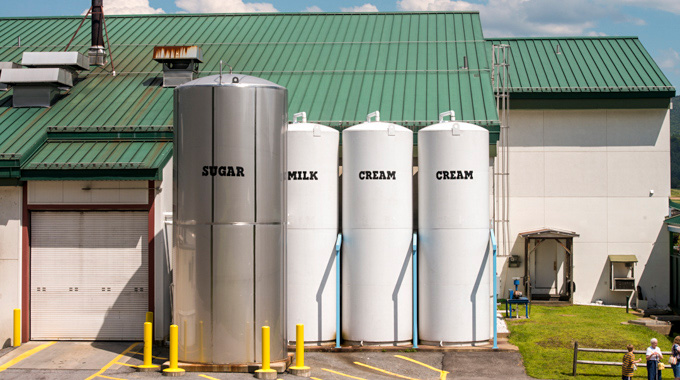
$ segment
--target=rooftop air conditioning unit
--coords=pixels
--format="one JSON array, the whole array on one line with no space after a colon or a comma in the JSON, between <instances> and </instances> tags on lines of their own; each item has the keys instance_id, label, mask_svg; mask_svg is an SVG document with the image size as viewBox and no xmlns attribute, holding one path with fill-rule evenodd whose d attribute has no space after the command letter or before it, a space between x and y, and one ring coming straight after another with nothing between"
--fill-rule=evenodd
<instances>
[{"instance_id":1,"label":"rooftop air conditioning unit","mask_svg":"<svg viewBox=\"0 0 680 380\"><path fill-rule=\"evenodd\" d=\"M29 68L11 68L3 69L0 73L0 83L14 86L13 101L13 107L50 107L61 89L70 89L74 84L80 70L89 70L88 58L77 52L23 52L22 65Z\"/></svg>"},{"instance_id":2,"label":"rooftop air conditioning unit","mask_svg":"<svg viewBox=\"0 0 680 380\"><path fill-rule=\"evenodd\" d=\"M155 46L153 53L153 59L158 62L163 64L163 87L175 87L193 80L198 72L199 64L203 62L202 50L197 46Z\"/></svg>"},{"instance_id":3,"label":"rooftop air conditioning unit","mask_svg":"<svg viewBox=\"0 0 680 380\"><path fill-rule=\"evenodd\" d=\"M7 69L20 68L21 66L15 63L11 62L0 62L0 72L1 74L2 70ZM0 83L0 91L5 91L9 90L10 86L10 85L4 83Z\"/></svg>"}]
</instances>

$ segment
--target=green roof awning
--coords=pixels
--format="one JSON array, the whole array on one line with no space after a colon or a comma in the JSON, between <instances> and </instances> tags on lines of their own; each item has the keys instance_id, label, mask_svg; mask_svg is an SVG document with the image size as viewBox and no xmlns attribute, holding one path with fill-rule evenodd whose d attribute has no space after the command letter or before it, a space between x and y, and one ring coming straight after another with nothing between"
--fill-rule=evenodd
<instances>
[{"instance_id":1,"label":"green roof awning","mask_svg":"<svg viewBox=\"0 0 680 380\"><path fill-rule=\"evenodd\" d=\"M167 163L172 154L173 146L172 141L108 141L86 140L60 140L48 141L21 167L22 179L33 180L60 180L77 179L100 180L160 180L163 166Z\"/></svg>"},{"instance_id":2,"label":"green roof awning","mask_svg":"<svg viewBox=\"0 0 680 380\"><path fill-rule=\"evenodd\" d=\"M669 199L669 207L673 208L677 210L680 210L680 202L675 201L671 199Z\"/></svg>"},{"instance_id":3,"label":"green roof awning","mask_svg":"<svg viewBox=\"0 0 680 380\"><path fill-rule=\"evenodd\" d=\"M637 263L638 261L637 257L634 255L608 255L610 262L615 263Z\"/></svg>"}]
</instances>

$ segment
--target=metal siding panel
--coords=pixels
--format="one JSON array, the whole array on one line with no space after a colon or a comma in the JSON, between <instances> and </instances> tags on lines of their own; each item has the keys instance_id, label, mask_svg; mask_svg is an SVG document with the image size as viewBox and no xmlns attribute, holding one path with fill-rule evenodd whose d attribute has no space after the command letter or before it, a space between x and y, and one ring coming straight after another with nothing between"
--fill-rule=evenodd
<instances>
[{"instance_id":1,"label":"metal siding panel","mask_svg":"<svg viewBox=\"0 0 680 380\"><path fill-rule=\"evenodd\" d=\"M31 339L86 340L138 340L142 338L142 326L148 306L148 269L147 212L32 212L31 224Z\"/></svg>"}]
</instances>

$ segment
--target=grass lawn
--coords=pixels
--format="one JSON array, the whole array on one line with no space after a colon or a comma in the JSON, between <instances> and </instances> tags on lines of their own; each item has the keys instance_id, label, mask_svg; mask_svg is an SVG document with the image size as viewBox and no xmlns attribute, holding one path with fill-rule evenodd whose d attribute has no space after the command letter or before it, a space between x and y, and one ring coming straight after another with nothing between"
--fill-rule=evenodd
<instances>
[{"instance_id":1,"label":"grass lawn","mask_svg":"<svg viewBox=\"0 0 680 380\"><path fill-rule=\"evenodd\" d=\"M621 325L622 322L638 318L631 314L626 314L625 309L618 308L586 306L551 307L532 305L530 319L506 320L511 333L509 339L510 343L519 347L528 375L540 379L621 379L621 368L617 366L578 365L578 377L571 377L573 358L573 342L578 341L580 347L594 348L625 349L626 345L633 344L636 351L648 348L650 338L657 338L662 351L671 351L672 339L641 326L631 325ZM579 360L621 361L623 354L610 354L579 352ZM646 369L641 368L636 371L636 378L646 378ZM664 378L673 378L672 370L664 370ZM644 360L644 355L637 354L635 358ZM667 356L663 360L667 364Z\"/></svg>"},{"instance_id":2,"label":"grass lawn","mask_svg":"<svg viewBox=\"0 0 680 380\"><path fill-rule=\"evenodd\" d=\"M671 198L680 198L680 189L671 189Z\"/></svg>"}]
</instances>

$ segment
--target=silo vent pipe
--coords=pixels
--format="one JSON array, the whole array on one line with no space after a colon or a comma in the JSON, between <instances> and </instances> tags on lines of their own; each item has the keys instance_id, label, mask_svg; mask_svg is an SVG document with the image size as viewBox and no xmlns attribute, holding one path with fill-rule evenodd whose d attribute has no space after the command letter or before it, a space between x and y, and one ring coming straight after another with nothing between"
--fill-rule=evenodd
<instances>
[{"instance_id":1,"label":"silo vent pipe","mask_svg":"<svg viewBox=\"0 0 680 380\"><path fill-rule=\"evenodd\" d=\"M308 122L307 121L306 112L298 112L300 113L295 113L293 117L293 123L299 123L298 118L301 118L301 122L304 123Z\"/></svg>"},{"instance_id":2,"label":"silo vent pipe","mask_svg":"<svg viewBox=\"0 0 680 380\"><path fill-rule=\"evenodd\" d=\"M371 122L371 118L375 117L375 121L377 122L380 121L380 113L379 111L375 111L373 112L368 114L367 117L367 122Z\"/></svg>"},{"instance_id":3,"label":"silo vent pipe","mask_svg":"<svg viewBox=\"0 0 680 380\"><path fill-rule=\"evenodd\" d=\"M444 118L447 116L450 116L450 121L455 121L455 111L451 110L448 111L444 112L443 112L439 114L439 123L440 123L444 122Z\"/></svg>"}]
</instances>

